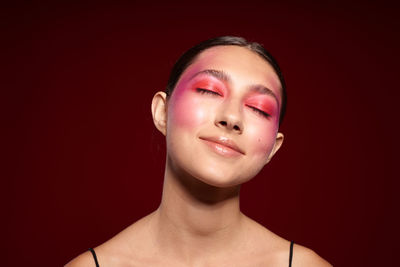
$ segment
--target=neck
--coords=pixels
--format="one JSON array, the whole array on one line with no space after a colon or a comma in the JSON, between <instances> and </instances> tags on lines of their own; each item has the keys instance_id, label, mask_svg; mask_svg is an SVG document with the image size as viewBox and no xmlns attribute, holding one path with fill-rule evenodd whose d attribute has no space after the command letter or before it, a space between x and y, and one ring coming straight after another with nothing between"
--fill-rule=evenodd
<instances>
[{"instance_id":1,"label":"neck","mask_svg":"<svg viewBox=\"0 0 400 267\"><path fill-rule=\"evenodd\" d=\"M199 251L205 255L208 251L214 254L218 251L222 251L227 249L227 244L234 244L239 232L238 230L241 225L242 216L239 206L239 196L240 186L236 186L227 188L220 188L208 185L195 178L180 173L179 175L170 168L168 162L165 174L163 192L161 204L156 213L157 238L160 245L165 244L165 248L172 243L176 252L181 256L192 259L200 256Z\"/></svg>"}]
</instances>

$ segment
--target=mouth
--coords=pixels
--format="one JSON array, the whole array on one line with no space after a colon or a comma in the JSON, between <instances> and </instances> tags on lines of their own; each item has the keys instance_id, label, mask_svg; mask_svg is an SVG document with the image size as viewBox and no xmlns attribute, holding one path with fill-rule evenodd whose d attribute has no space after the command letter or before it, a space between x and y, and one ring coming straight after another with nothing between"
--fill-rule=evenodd
<instances>
[{"instance_id":1,"label":"mouth","mask_svg":"<svg viewBox=\"0 0 400 267\"><path fill-rule=\"evenodd\" d=\"M226 137L222 136L217 136L213 137L200 137L200 139L204 141L207 145L217 153L224 156L230 157L234 157L238 156L245 155L244 151L238 147L234 141Z\"/></svg>"}]
</instances>

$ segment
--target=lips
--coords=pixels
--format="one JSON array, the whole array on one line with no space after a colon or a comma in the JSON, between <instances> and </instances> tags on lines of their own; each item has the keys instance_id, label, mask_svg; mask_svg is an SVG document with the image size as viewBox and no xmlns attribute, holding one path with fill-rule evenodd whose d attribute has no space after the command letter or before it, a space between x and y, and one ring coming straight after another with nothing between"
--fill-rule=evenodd
<instances>
[{"instance_id":1,"label":"lips","mask_svg":"<svg viewBox=\"0 0 400 267\"><path fill-rule=\"evenodd\" d=\"M238 147L234 141L226 137L222 136L212 136L208 137L200 137L200 139L205 141L211 146L219 153L228 156L240 155L240 154L244 155L245 154L243 150Z\"/></svg>"}]
</instances>

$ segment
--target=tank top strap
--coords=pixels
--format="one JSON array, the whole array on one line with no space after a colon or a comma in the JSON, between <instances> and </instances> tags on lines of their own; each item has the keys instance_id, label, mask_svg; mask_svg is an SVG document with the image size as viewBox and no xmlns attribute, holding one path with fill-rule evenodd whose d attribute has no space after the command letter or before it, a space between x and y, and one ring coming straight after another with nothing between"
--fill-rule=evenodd
<instances>
[{"instance_id":1,"label":"tank top strap","mask_svg":"<svg viewBox=\"0 0 400 267\"><path fill-rule=\"evenodd\" d=\"M289 267L293 266L292 265L293 251L293 249L294 241L291 241L290 244L289 259Z\"/></svg>"},{"instance_id":2,"label":"tank top strap","mask_svg":"<svg viewBox=\"0 0 400 267\"><path fill-rule=\"evenodd\" d=\"M293 266L292 265L293 251L293 249L294 241L292 241L290 242L289 259L289 267ZM89 248L89 250L92 254L95 262L96 267L100 267L99 266L96 254L93 248Z\"/></svg>"},{"instance_id":3,"label":"tank top strap","mask_svg":"<svg viewBox=\"0 0 400 267\"><path fill-rule=\"evenodd\" d=\"M96 254L93 248L89 248L89 250L91 253L94 259L94 260L96 267L100 267L99 266Z\"/></svg>"}]
</instances>

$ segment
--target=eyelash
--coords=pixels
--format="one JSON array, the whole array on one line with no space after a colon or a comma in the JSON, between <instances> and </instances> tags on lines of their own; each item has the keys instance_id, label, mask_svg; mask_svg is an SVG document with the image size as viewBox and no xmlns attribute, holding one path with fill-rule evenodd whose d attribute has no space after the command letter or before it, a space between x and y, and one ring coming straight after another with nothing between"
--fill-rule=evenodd
<instances>
[{"instance_id":1,"label":"eyelash","mask_svg":"<svg viewBox=\"0 0 400 267\"><path fill-rule=\"evenodd\" d=\"M263 111L251 106L247 106L250 108L254 111L260 115L265 117L268 118L271 116L271 115Z\"/></svg>"},{"instance_id":2,"label":"eyelash","mask_svg":"<svg viewBox=\"0 0 400 267\"><path fill-rule=\"evenodd\" d=\"M220 94L216 92L209 90L201 88L196 88L196 91L202 94L206 94L220 96Z\"/></svg>"},{"instance_id":3,"label":"eyelash","mask_svg":"<svg viewBox=\"0 0 400 267\"><path fill-rule=\"evenodd\" d=\"M220 96L220 94L216 92L209 90L201 88L196 88L196 91L201 94L207 94L211 95ZM247 106L250 108L255 112L264 117L269 118L271 115L261 110L251 106Z\"/></svg>"}]
</instances>

